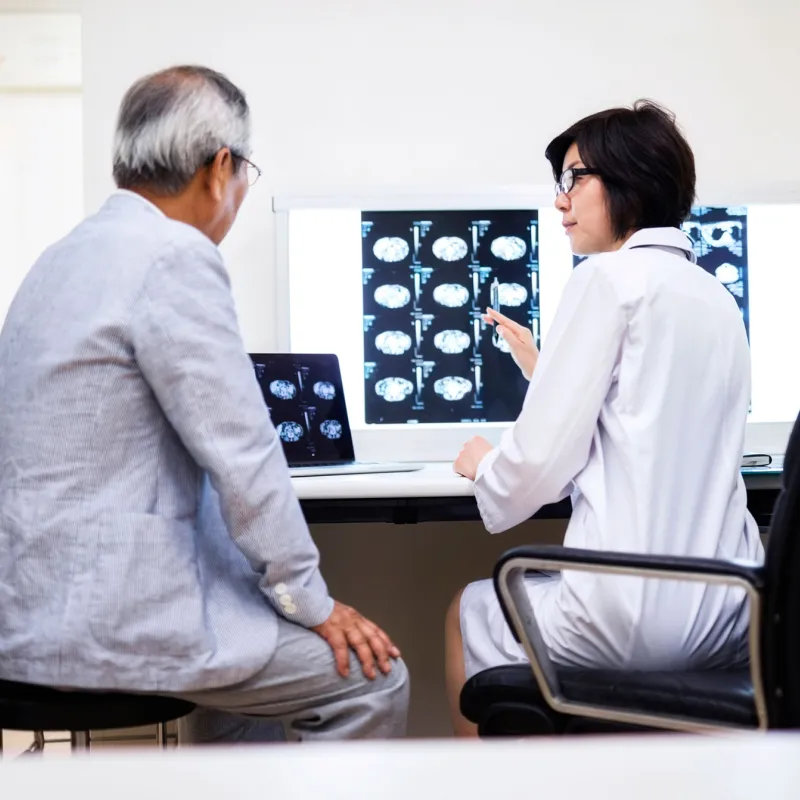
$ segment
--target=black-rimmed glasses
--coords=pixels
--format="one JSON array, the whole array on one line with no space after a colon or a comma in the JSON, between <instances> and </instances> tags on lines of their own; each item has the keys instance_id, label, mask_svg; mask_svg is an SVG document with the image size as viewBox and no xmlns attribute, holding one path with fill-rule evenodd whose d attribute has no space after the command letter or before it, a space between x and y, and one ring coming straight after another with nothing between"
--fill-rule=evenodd
<instances>
[{"instance_id":1,"label":"black-rimmed glasses","mask_svg":"<svg viewBox=\"0 0 800 800\"><path fill-rule=\"evenodd\" d=\"M562 173L559 180L555 183L555 192L556 196L563 194L568 195L573 189L577 179L586 175L600 175L599 171L591 168L569 168Z\"/></svg>"}]
</instances>

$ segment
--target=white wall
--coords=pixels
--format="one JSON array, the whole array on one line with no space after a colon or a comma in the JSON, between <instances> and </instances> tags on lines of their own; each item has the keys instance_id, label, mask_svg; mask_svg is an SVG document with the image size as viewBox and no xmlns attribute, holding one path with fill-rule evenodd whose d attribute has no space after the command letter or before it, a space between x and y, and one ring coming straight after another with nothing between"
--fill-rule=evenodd
<instances>
[{"instance_id":1,"label":"white wall","mask_svg":"<svg viewBox=\"0 0 800 800\"><path fill-rule=\"evenodd\" d=\"M13 191L0 191L0 324L22 280L43 249L70 231L82 219L82 171L80 161L74 157L81 152L81 97L75 93L4 93L0 90L0 176L3 186L15 187Z\"/></svg>"},{"instance_id":2,"label":"white wall","mask_svg":"<svg viewBox=\"0 0 800 800\"><path fill-rule=\"evenodd\" d=\"M25 274L44 248L67 233L83 216L82 103L80 92L80 17L74 14L32 14L19 12L54 11L75 11L75 3L58 0L46 4L37 0L0 0L0 183L4 190L0 195L0 323Z\"/></svg>"},{"instance_id":3,"label":"white wall","mask_svg":"<svg viewBox=\"0 0 800 800\"><path fill-rule=\"evenodd\" d=\"M795 0L740 4L724 0L674 0L668 5L629 0L573 0L568 4L537 0L287 0L84 0L85 177L88 210L95 208L111 187L109 153L115 110L126 86L145 72L180 62L202 62L225 72L246 90L254 112L255 160L266 173L249 198L225 248L233 278L244 337L250 349L268 350L275 343L273 230L269 199L277 190L382 185L497 186L550 180L542 150L551 136L586 113L643 96L655 98L676 110L696 150L701 182L762 181L766 175L800 181L800 155L793 145L800 129L800 104L793 100L800 77L796 36L800 26L800 4Z\"/></svg>"}]
</instances>

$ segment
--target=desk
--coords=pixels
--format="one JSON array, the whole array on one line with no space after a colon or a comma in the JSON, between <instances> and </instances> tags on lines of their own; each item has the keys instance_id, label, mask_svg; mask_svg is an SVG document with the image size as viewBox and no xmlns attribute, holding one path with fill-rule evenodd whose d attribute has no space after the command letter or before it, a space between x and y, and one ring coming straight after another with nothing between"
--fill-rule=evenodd
<instances>
[{"instance_id":1,"label":"desk","mask_svg":"<svg viewBox=\"0 0 800 800\"><path fill-rule=\"evenodd\" d=\"M294 478L293 483L309 524L377 522L400 524L413 524L427 522L444 522L479 521L480 517L474 498L472 482L453 473L451 462L429 462L421 470L413 472ZM748 505L761 528L768 527L773 505L778 493L782 471L782 458L776 458L772 466L765 468L749 468L742 470L748 490ZM568 519L572 510L569 499L539 509L532 519Z\"/></svg>"},{"instance_id":2,"label":"desk","mask_svg":"<svg viewBox=\"0 0 800 800\"><path fill-rule=\"evenodd\" d=\"M379 522L399 524L413 524L427 522L452 522L479 521L480 517L474 497L472 482L454 473L451 462L429 462L419 471L400 473L379 473L356 475L293 478L293 483L309 524ZM534 516L538 519L567 519L571 511L569 499L555 505L545 507Z\"/></svg>"},{"instance_id":3,"label":"desk","mask_svg":"<svg viewBox=\"0 0 800 800\"><path fill-rule=\"evenodd\" d=\"M794 734L748 735L712 738L689 736L629 736L613 738L582 737L544 740L477 742L353 742L319 745L276 745L260 747L189 750L166 754L144 751L122 755L98 752L87 758L21 759L0 765L0 794L5 797L57 798L71 794L84 800L138 800L157 797L254 800L272 797L288 800L412 800L450 796L465 800L537 797L604 800L707 800L711 798L746 800L762 796L771 800L795 800L800 782L800 736Z\"/></svg>"}]
</instances>

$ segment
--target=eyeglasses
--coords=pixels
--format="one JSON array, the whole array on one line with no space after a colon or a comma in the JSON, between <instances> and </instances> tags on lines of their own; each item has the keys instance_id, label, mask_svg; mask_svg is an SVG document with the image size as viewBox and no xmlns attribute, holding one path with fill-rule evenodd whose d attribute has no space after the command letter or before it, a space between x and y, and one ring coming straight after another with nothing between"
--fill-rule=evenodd
<instances>
[{"instance_id":1,"label":"eyeglasses","mask_svg":"<svg viewBox=\"0 0 800 800\"><path fill-rule=\"evenodd\" d=\"M556 196L563 194L568 195L573 189L577 179L583 176L590 175L600 175L598 170L587 168L571 168L564 171L555 185L555 192Z\"/></svg>"},{"instance_id":2,"label":"eyeglasses","mask_svg":"<svg viewBox=\"0 0 800 800\"><path fill-rule=\"evenodd\" d=\"M262 171L258 166L248 159L241 156L238 157L245 163L247 171L247 181L249 186L252 187L262 175Z\"/></svg>"},{"instance_id":3,"label":"eyeglasses","mask_svg":"<svg viewBox=\"0 0 800 800\"><path fill-rule=\"evenodd\" d=\"M234 160L234 166L236 166L235 161L238 160L245 163L247 172L247 181L249 186L252 187L262 175L261 169L255 164L247 158L231 149L230 153ZM216 158L217 152L207 158L203 165L210 166Z\"/></svg>"}]
</instances>

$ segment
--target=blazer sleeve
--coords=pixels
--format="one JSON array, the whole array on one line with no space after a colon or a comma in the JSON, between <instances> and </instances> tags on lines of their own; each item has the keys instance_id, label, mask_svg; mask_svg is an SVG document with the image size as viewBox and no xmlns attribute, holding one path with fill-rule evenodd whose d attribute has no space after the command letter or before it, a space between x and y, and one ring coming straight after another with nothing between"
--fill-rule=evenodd
<instances>
[{"instance_id":1,"label":"blazer sleeve","mask_svg":"<svg viewBox=\"0 0 800 800\"><path fill-rule=\"evenodd\" d=\"M326 620L334 605L319 569L319 557L292 486L285 458L240 334L228 275L217 248L208 240L187 236L188 241L174 241L151 266L132 315L132 340L136 361L165 415L200 468L206 471L219 496L222 513L230 536L260 576L260 588L277 612L294 622L309 628Z\"/></svg>"},{"instance_id":2,"label":"blazer sleeve","mask_svg":"<svg viewBox=\"0 0 800 800\"><path fill-rule=\"evenodd\" d=\"M593 259L576 268L566 285L550 331L533 374L519 418L504 434L499 445L484 458L479 466L474 487L477 503L486 528L491 532L502 532L529 518L545 504L555 502L568 495L573 481L587 462L600 414L610 388L627 325L628 310L619 299L608 278Z\"/></svg>"}]
</instances>

